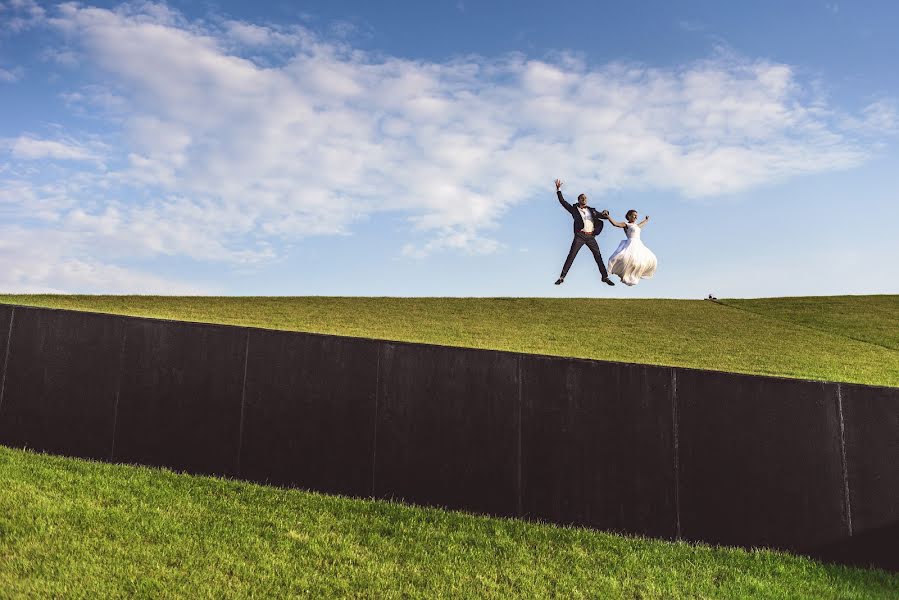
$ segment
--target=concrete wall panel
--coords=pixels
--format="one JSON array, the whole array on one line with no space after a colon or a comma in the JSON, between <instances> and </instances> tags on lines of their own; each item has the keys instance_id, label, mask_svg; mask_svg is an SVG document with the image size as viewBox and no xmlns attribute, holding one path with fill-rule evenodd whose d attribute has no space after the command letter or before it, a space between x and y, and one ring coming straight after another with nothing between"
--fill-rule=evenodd
<instances>
[{"instance_id":1,"label":"concrete wall panel","mask_svg":"<svg viewBox=\"0 0 899 600\"><path fill-rule=\"evenodd\" d=\"M246 330L219 326L130 319L126 323L122 383L118 411L114 457L116 461L162 466L202 474L232 475L236 474L247 334Z\"/></svg>"},{"instance_id":2,"label":"concrete wall panel","mask_svg":"<svg viewBox=\"0 0 899 600\"><path fill-rule=\"evenodd\" d=\"M677 369L677 400L679 419L679 490L682 532L685 539L746 547L759 546L802 551L848 536L844 498L837 385L824 383Z\"/></svg>"},{"instance_id":3,"label":"concrete wall panel","mask_svg":"<svg viewBox=\"0 0 899 600\"><path fill-rule=\"evenodd\" d=\"M665 538L674 538L676 534L674 431L670 369L648 366L615 364L547 357L525 357L522 361L522 487L524 516L559 523L572 524Z\"/></svg>"},{"instance_id":4,"label":"concrete wall panel","mask_svg":"<svg viewBox=\"0 0 899 600\"><path fill-rule=\"evenodd\" d=\"M397 498L416 503L497 515L515 515L518 511L518 431L519 405L518 356L508 353L394 343L381 343L374 487L376 496Z\"/></svg>"},{"instance_id":5,"label":"concrete wall panel","mask_svg":"<svg viewBox=\"0 0 899 600\"><path fill-rule=\"evenodd\" d=\"M0 305L0 385L2 385L2 379L5 373L7 346L9 342L10 325L14 310L13 306L5 305ZM2 402L2 397L0 397L0 402Z\"/></svg>"},{"instance_id":6,"label":"concrete wall panel","mask_svg":"<svg viewBox=\"0 0 899 600\"><path fill-rule=\"evenodd\" d=\"M14 314L0 416L0 443L15 447L23 447L65 455L97 459L109 459L112 446L119 367L122 349L123 322L120 318L97 314L17 307ZM4 348L7 341L3 336Z\"/></svg>"},{"instance_id":7,"label":"concrete wall panel","mask_svg":"<svg viewBox=\"0 0 899 600\"><path fill-rule=\"evenodd\" d=\"M899 388L893 388L840 384L844 427L845 448L852 522L852 538L822 550L822 557L843 563L877 567L894 571L899 570Z\"/></svg>"},{"instance_id":8,"label":"concrete wall panel","mask_svg":"<svg viewBox=\"0 0 899 600\"><path fill-rule=\"evenodd\" d=\"M847 467L853 530L855 534L890 525L899 525L899 388L873 387L845 384L841 384L842 405L844 420Z\"/></svg>"},{"instance_id":9,"label":"concrete wall panel","mask_svg":"<svg viewBox=\"0 0 899 600\"><path fill-rule=\"evenodd\" d=\"M374 341L286 332L251 331L250 335L245 400L240 476L262 482L358 496L371 496L372 486L378 343Z\"/></svg>"}]
</instances>

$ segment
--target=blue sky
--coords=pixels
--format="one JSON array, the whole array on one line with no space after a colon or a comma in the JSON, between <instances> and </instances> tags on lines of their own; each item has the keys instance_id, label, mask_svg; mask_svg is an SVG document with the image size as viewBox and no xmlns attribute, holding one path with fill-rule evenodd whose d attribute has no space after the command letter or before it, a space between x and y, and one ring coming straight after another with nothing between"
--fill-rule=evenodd
<instances>
[{"instance_id":1,"label":"blue sky","mask_svg":"<svg viewBox=\"0 0 899 600\"><path fill-rule=\"evenodd\" d=\"M650 297L738 297L899 292L899 69L899 4L892 2L349 2L210 2L58 4L0 0L0 292L324 295ZM560 177L569 200L587 192L590 204L620 217L631 207L652 218L642 237L659 258L658 275L633 288L604 286L586 249L581 251L563 287L553 286L571 242L571 219L555 202L553 179ZM623 235L608 226L598 240L607 259Z\"/></svg>"}]
</instances>

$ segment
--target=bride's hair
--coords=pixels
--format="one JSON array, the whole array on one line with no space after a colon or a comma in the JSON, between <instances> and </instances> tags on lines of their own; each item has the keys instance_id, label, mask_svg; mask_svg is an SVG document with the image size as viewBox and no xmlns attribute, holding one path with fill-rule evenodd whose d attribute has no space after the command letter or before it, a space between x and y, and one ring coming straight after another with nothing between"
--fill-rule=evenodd
<instances>
[{"instance_id":1,"label":"bride's hair","mask_svg":"<svg viewBox=\"0 0 899 600\"><path fill-rule=\"evenodd\" d=\"M629 209L631 210L627 211L626 216L625 214L626 219L632 214L636 215L637 214L638 214L636 210L634 209Z\"/></svg>"}]
</instances>

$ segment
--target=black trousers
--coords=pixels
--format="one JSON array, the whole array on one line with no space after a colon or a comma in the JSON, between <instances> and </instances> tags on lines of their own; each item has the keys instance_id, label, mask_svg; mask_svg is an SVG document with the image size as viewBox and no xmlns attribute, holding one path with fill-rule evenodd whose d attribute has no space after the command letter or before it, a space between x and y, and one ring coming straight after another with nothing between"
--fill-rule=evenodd
<instances>
[{"instance_id":1,"label":"black trousers","mask_svg":"<svg viewBox=\"0 0 899 600\"><path fill-rule=\"evenodd\" d=\"M561 278L565 277L571 266L575 257L583 245L587 245L593 255L603 279L609 278L595 236L578 232L574 236L569 253L564 264L561 274Z\"/></svg>"}]
</instances>

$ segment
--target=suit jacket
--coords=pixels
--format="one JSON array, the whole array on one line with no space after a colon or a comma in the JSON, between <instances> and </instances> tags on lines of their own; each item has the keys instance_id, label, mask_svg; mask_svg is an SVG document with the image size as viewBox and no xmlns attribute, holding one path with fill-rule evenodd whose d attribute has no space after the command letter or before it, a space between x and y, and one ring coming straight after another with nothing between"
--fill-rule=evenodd
<instances>
[{"instance_id":1,"label":"suit jacket","mask_svg":"<svg viewBox=\"0 0 899 600\"><path fill-rule=\"evenodd\" d=\"M581 232L584 228L584 221L576 204L569 203L565 200L560 189L557 194L560 204L572 215L574 222L574 234ZM593 220L594 229L593 234L595 236L601 232L604 224L599 211L592 207L587 206Z\"/></svg>"}]
</instances>

